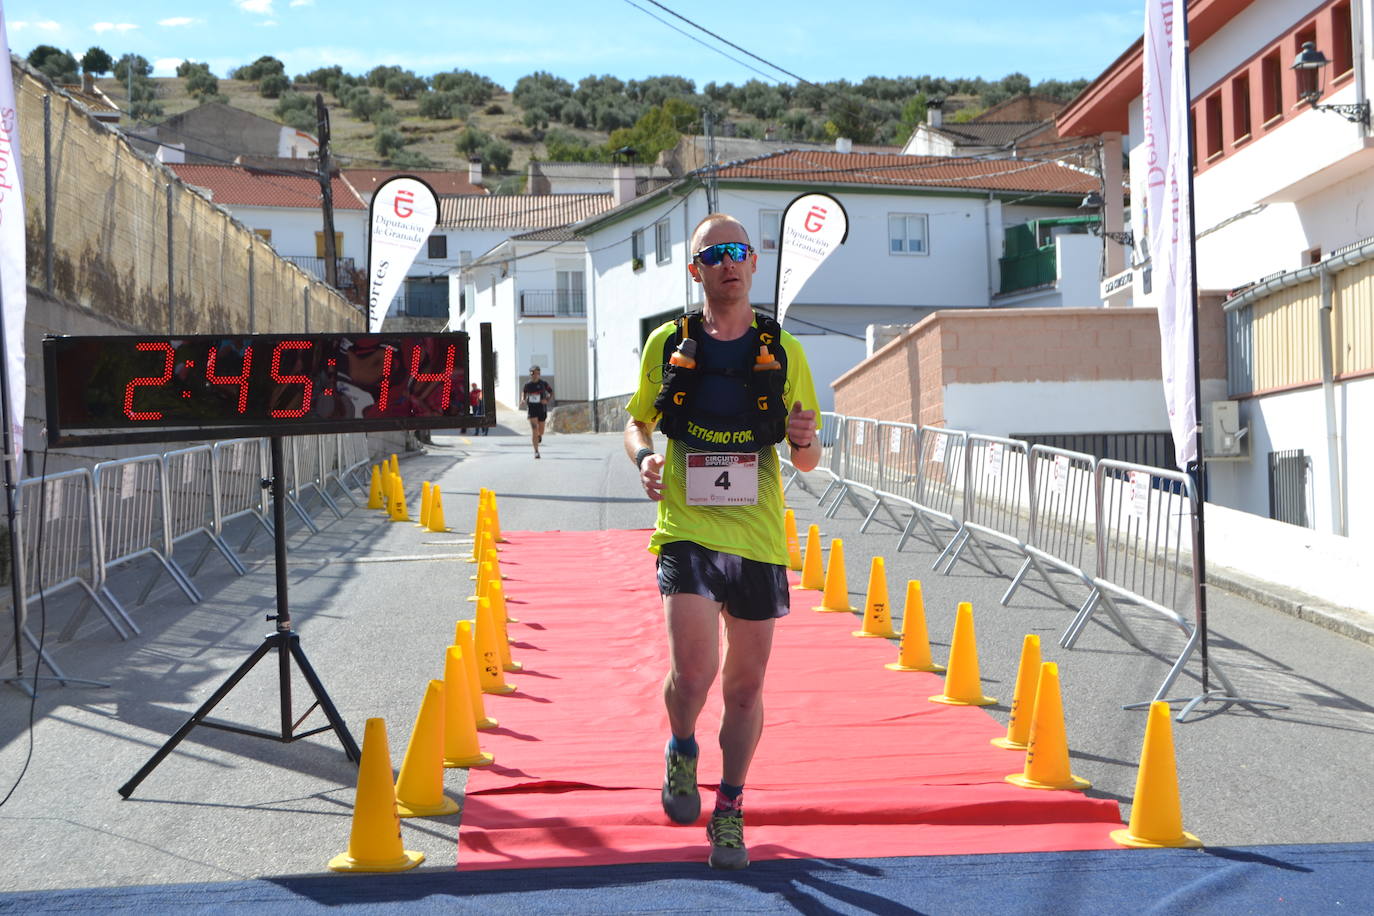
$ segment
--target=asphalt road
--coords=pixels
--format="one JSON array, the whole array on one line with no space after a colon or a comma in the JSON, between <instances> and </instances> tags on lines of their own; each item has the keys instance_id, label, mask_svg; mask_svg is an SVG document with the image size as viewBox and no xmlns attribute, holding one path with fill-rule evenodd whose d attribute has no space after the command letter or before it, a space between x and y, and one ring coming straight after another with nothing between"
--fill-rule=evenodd
<instances>
[{"instance_id":1,"label":"asphalt road","mask_svg":"<svg viewBox=\"0 0 1374 916\"><path fill-rule=\"evenodd\" d=\"M7 851L0 890L191 882L320 873L347 844L356 773L329 732L286 745L199 727L124 801L116 791L264 639L275 598L271 543L261 535L243 551L251 572L238 578L214 555L195 577L207 600L193 607L162 577L145 606L134 607L152 564L119 572L111 582L145 632L123 643L92 613L72 641L48 645L71 676L104 679L108 688L44 685L34 705L12 686L0 691L0 795L24 775L0 814L0 847ZM434 534L363 509L348 509L340 520L315 504L318 535L290 524L289 608L306 653L359 743L367 717L385 717L393 764L399 766L427 679L442 676L440 651L457 620L471 615L471 566L456 560L469 549L479 487L497 491L503 529L569 531L649 527L654 516L615 434L547 435L535 461L524 426L503 413L504 425L485 437L435 435L435 446L400 463L411 494L427 479L442 487L449 534ZM1174 732L1185 827L1213 846L1374 840L1374 798L1367 772L1374 755L1374 648L1217 589L1210 590L1211 651L1243 696L1289 704L1275 711L1208 705ZM869 557L884 556L894 603L908 577L922 580L933 652L944 657L960 600L974 605L984 691L1003 702L987 711L1005 725L1023 634L1040 633L1045 660L1059 662L1073 772L1093 781L1092 793L1117 799L1128 817L1146 715L1121 705L1151 698L1183 641L1176 628L1139 614L1129 618L1155 655L1139 653L1099 621L1090 624L1073 651L1056 644L1072 613L1039 590L1023 587L1009 608L997 603L1007 583L964 563L947 576L932 572L933 548L914 539L898 554L896 531L878 523L860 535L861 516L852 505L823 520L815 499L796 489L788 494L802 532L816 522L824 540L843 537L852 602L862 606ZM215 718L276 729L280 691L275 663L257 666L215 711ZM426 869L453 868L457 816L405 822L405 846L427 853ZM77 602L60 596L48 603L48 633L57 634ZM1177 697L1198 693L1195 663L1172 691ZM299 715L309 691L297 674L292 683ZM646 734L646 753L659 753L661 734ZM250 531L232 532L238 545Z\"/></svg>"}]
</instances>

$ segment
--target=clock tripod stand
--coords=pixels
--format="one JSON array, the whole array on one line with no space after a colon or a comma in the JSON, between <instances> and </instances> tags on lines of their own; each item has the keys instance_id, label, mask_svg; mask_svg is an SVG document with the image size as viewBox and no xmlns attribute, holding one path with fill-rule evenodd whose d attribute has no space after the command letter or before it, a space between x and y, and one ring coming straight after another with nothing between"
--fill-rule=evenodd
<instances>
[{"instance_id":1,"label":"clock tripod stand","mask_svg":"<svg viewBox=\"0 0 1374 916\"><path fill-rule=\"evenodd\" d=\"M289 612L285 536L285 497L283 443L280 436L271 436L270 442L276 587L276 613L265 618L276 623L275 628L254 651L154 754L134 776L117 790L127 800L138 786L197 725L285 743L289 743L329 730L335 731L348 759L357 763L361 752L301 647L299 635L293 631ZM280 707L280 733L272 732L206 719L209 714L259 662L274 651L277 659ZM293 660L311 689L316 702L299 718L293 721L291 681L291 667ZM328 724L304 731L295 730L317 706L323 711Z\"/></svg>"}]
</instances>

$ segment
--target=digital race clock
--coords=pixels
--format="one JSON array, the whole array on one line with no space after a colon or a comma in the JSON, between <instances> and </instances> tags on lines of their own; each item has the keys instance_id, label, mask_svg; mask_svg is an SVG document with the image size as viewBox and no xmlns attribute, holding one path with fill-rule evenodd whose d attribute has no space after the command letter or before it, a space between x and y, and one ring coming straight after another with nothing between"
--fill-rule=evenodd
<instances>
[{"instance_id":1,"label":"digital race clock","mask_svg":"<svg viewBox=\"0 0 1374 916\"><path fill-rule=\"evenodd\" d=\"M469 381L485 381L470 378L467 333L412 334L353 334L47 337L44 343L49 444L142 442L484 425L485 417L474 417L468 395ZM489 330L483 327L483 343L489 348Z\"/></svg>"}]
</instances>

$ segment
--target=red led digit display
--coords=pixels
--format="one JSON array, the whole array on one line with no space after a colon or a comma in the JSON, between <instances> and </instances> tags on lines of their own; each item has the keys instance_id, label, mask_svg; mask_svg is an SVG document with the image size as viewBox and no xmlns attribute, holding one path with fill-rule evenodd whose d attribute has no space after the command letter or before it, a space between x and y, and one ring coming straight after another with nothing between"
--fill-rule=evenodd
<instances>
[{"instance_id":1,"label":"red led digit display","mask_svg":"<svg viewBox=\"0 0 1374 916\"><path fill-rule=\"evenodd\" d=\"M454 397L482 379L469 374L468 337L464 333L414 334L189 335L178 337L48 337L44 343L50 438L114 441L168 441L217 437L201 432L209 428L241 435L305 434L330 431L477 426L466 397ZM136 430L173 431L161 440Z\"/></svg>"}]
</instances>

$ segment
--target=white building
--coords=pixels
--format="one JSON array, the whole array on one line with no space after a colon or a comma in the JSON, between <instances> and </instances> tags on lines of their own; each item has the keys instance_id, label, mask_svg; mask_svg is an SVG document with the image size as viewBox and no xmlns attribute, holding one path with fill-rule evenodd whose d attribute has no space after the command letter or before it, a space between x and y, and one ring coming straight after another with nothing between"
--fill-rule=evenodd
<instances>
[{"instance_id":1,"label":"white building","mask_svg":"<svg viewBox=\"0 0 1374 916\"><path fill-rule=\"evenodd\" d=\"M1374 233L1374 149L1369 120L1369 84L1374 23L1370 0L1217 0L1191 8L1189 27L1195 174L1196 272L1199 290L1231 292L1226 308L1228 381L1203 388L1204 424L1213 427L1211 402L1235 402L1238 417L1217 419L1248 431L1241 437L1220 435L1207 443L1210 500L1230 507L1352 537L1374 539L1374 481L1357 470L1374 454ZM1135 201L1147 174L1143 145L1142 52L1139 41L1081 94L1057 121L1064 136L1110 132L1127 137ZM1143 269L1136 269L1130 294L1135 305L1153 306ZM1293 68L1308 43L1330 63L1318 70ZM1140 213L1133 213L1135 239L1141 239Z\"/></svg>"},{"instance_id":2,"label":"white building","mask_svg":"<svg viewBox=\"0 0 1374 916\"><path fill-rule=\"evenodd\" d=\"M1005 301L1018 305L1097 305L1098 249L1088 235L1060 239L1049 228L1027 256L1049 264L1044 281L1021 285L1014 281L1023 265L1003 262L1007 232L1038 220L1082 220L1078 207L1085 193L1098 187L1098 178L1053 162L975 160L816 151L789 151L722 166L714 175L719 210L742 220L760 256L751 295L756 309L772 311L776 281L778 221L791 199L816 190L833 194L845 207L849 218L848 240L811 278L787 313L785 327L805 344L824 408L833 404L829 383L864 357L869 325L910 325L936 309L996 307ZM686 272L690 234L707 212L708 173L699 171L646 196L630 201L572 227L586 244L592 400L625 397L635 388L641 342L654 326L701 303L700 290Z\"/></svg>"}]
</instances>

